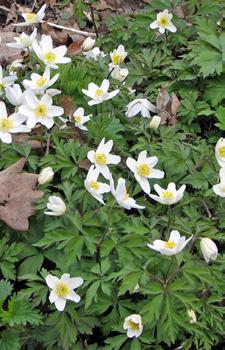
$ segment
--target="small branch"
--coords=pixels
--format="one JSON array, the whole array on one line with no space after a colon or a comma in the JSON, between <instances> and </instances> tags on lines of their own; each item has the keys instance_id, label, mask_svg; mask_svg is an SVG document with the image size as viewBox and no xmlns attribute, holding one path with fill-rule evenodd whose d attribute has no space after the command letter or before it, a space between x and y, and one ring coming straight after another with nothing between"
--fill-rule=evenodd
<instances>
[{"instance_id":1,"label":"small branch","mask_svg":"<svg viewBox=\"0 0 225 350\"><path fill-rule=\"evenodd\" d=\"M94 16L94 12L92 4L92 0L90 0L89 3L91 14L92 21L94 26L96 36L98 39L99 35L98 30L96 25Z\"/></svg>"},{"instance_id":2,"label":"small branch","mask_svg":"<svg viewBox=\"0 0 225 350\"><path fill-rule=\"evenodd\" d=\"M48 24L49 26L54 27L60 29L67 30L81 35L89 37L96 37L96 34L95 33L83 31L72 28L67 27L53 23L45 21L42 21L43 24L44 22Z\"/></svg>"},{"instance_id":3,"label":"small branch","mask_svg":"<svg viewBox=\"0 0 225 350\"><path fill-rule=\"evenodd\" d=\"M208 218L211 219L212 217L212 215L205 201L203 200L202 199L202 203L208 215Z\"/></svg>"}]
</instances>

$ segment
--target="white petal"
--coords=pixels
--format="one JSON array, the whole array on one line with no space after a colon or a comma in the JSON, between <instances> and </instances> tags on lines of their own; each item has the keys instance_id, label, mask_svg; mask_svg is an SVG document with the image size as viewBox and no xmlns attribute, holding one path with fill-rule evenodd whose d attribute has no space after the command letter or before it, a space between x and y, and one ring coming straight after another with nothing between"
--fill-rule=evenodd
<instances>
[{"instance_id":1,"label":"white petal","mask_svg":"<svg viewBox=\"0 0 225 350\"><path fill-rule=\"evenodd\" d=\"M83 284L83 279L81 277L78 277L74 278L70 278L67 282L67 283L70 287L72 289L77 288Z\"/></svg>"},{"instance_id":2,"label":"white petal","mask_svg":"<svg viewBox=\"0 0 225 350\"><path fill-rule=\"evenodd\" d=\"M59 279L57 277L50 274L46 276L45 280L48 287L52 289L55 289L56 286L59 281Z\"/></svg>"},{"instance_id":3,"label":"white petal","mask_svg":"<svg viewBox=\"0 0 225 350\"><path fill-rule=\"evenodd\" d=\"M66 305L66 299L62 298L58 298L55 302L55 305L58 311L63 311Z\"/></svg>"}]
</instances>

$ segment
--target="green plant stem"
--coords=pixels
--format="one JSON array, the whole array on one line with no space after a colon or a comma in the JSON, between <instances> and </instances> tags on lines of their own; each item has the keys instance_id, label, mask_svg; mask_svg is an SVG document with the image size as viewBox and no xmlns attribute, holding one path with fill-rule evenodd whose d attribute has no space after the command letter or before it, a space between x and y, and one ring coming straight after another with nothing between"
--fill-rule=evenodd
<instances>
[{"instance_id":1,"label":"green plant stem","mask_svg":"<svg viewBox=\"0 0 225 350\"><path fill-rule=\"evenodd\" d=\"M169 238L170 227L171 225L171 207L169 204L167 211L168 220L167 223L167 227L166 232Z\"/></svg>"}]
</instances>

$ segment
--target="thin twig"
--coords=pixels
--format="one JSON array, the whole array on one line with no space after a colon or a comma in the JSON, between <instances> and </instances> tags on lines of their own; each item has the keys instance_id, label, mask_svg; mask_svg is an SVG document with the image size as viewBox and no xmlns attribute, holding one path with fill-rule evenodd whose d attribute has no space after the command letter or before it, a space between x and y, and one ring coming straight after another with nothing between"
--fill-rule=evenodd
<instances>
[{"instance_id":1,"label":"thin twig","mask_svg":"<svg viewBox=\"0 0 225 350\"><path fill-rule=\"evenodd\" d=\"M49 26L54 27L60 29L61 29L67 30L84 36L91 37L89 36L96 37L96 34L95 33L83 31L72 28L67 27L53 23L45 21L42 21L43 24L44 22L48 24Z\"/></svg>"},{"instance_id":2,"label":"thin twig","mask_svg":"<svg viewBox=\"0 0 225 350\"><path fill-rule=\"evenodd\" d=\"M94 16L94 12L92 4L92 0L90 0L89 3L91 14L92 21L94 26L96 36L98 39L99 35L98 30L96 25Z\"/></svg>"},{"instance_id":3,"label":"thin twig","mask_svg":"<svg viewBox=\"0 0 225 350\"><path fill-rule=\"evenodd\" d=\"M212 215L205 201L203 199L202 201L203 205L208 215L209 219L213 218L212 217Z\"/></svg>"}]
</instances>

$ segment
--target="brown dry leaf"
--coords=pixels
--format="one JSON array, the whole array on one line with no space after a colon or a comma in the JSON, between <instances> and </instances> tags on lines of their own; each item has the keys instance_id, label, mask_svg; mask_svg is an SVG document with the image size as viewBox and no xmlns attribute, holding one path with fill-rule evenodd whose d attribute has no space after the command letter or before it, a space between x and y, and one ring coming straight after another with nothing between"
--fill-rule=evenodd
<instances>
[{"instance_id":1,"label":"brown dry leaf","mask_svg":"<svg viewBox=\"0 0 225 350\"><path fill-rule=\"evenodd\" d=\"M2 65L4 66L12 63L14 60L23 58L22 57L21 52L21 50L15 49L7 46L6 43L13 42L14 42L14 38L16 35L16 33L9 31L11 32L1 32L1 35L2 41L0 45L0 65Z\"/></svg>"},{"instance_id":2,"label":"brown dry leaf","mask_svg":"<svg viewBox=\"0 0 225 350\"><path fill-rule=\"evenodd\" d=\"M76 107L71 97L65 95L60 97L60 104L62 108L63 106L64 110L64 114L68 116L69 116L75 111Z\"/></svg>"},{"instance_id":3,"label":"brown dry leaf","mask_svg":"<svg viewBox=\"0 0 225 350\"><path fill-rule=\"evenodd\" d=\"M0 219L13 229L19 231L27 231L29 227L28 217L34 214L34 210L33 203L42 197L44 193L41 191L36 190L36 187L38 175L37 174L21 173L26 162L26 158L23 158L18 161L4 170L0 172Z\"/></svg>"},{"instance_id":4,"label":"brown dry leaf","mask_svg":"<svg viewBox=\"0 0 225 350\"><path fill-rule=\"evenodd\" d=\"M12 136L13 140L14 143L19 144L26 145L30 145L32 149L39 150L41 150L45 145L45 143L41 143L40 141L32 139L32 136L31 136L26 133L21 133L19 134L15 134Z\"/></svg>"},{"instance_id":5,"label":"brown dry leaf","mask_svg":"<svg viewBox=\"0 0 225 350\"><path fill-rule=\"evenodd\" d=\"M87 170L89 170L89 169L92 164L88 159L84 159L86 160L81 160L79 163L79 168Z\"/></svg>"},{"instance_id":6,"label":"brown dry leaf","mask_svg":"<svg viewBox=\"0 0 225 350\"><path fill-rule=\"evenodd\" d=\"M163 124L167 123L171 125L175 125L177 122L177 112L179 108L180 104L180 102L178 98L174 93L170 96L167 90L168 86L169 85L163 85L157 97L156 102L157 112L158 114L161 118L161 123Z\"/></svg>"},{"instance_id":7,"label":"brown dry leaf","mask_svg":"<svg viewBox=\"0 0 225 350\"><path fill-rule=\"evenodd\" d=\"M107 9L111 9L113 11L117 11L117 9L116 8L111 6L110 3L110 1L107 2L106 0L102 0L100 1L96 2L98 3L93 4L93 8L97 10L98 11L103 11Z\"/></svg>"},{"instance_id":8,"label":"brown dry leaf","mask_svg":"<svg viewBox=\"0 0 225 350\"><path fill-rule=\"evenodd\" d=\"M180 6L176 6L174 10L174 13L180 18L185 19L188 15L188 6L186 5L178 5Z\"/></svg>"},{"instance_id":9,"label":"brown dry leaf","mask_svg":"<svg viewBox=\"0 0 225 350\"><path fill-rule=\"evenodd\" d=\"M81 46L81 44L74 42L70 44L67 51L67 54L73 56L71 55L76 55L80 53L82 51Z\"/></svg>"},{"instance_id":10,"label":"brown dry leaf","mask_svg":"<svg viewBox=\"0 0 225 350\"><path fill-rule=\"evenodd\" d=\"M69 40L68 31L63 30L55 29L47 24L48 23L44 22L41 25L41 32L44 34L49 35L51 36L53 41L57 46L64 45L68 46Z\"/></svg>"}]
</instances>

